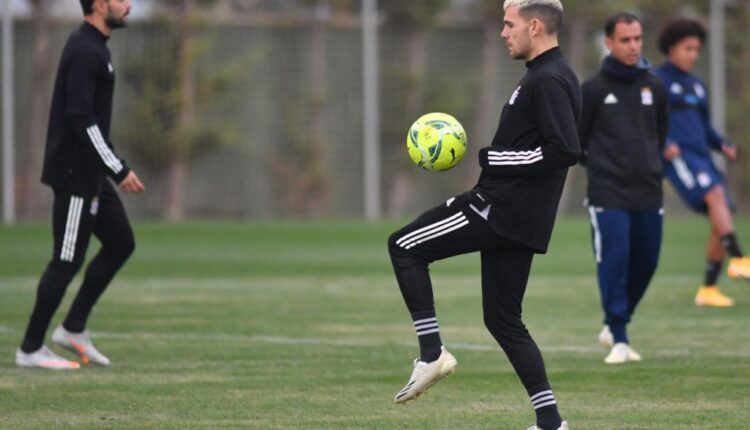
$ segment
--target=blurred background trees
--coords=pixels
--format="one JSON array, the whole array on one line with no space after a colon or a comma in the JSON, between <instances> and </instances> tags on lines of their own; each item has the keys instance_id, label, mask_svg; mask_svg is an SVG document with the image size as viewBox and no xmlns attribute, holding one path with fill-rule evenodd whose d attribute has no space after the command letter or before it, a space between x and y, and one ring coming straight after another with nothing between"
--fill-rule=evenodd
<instances>
[{"instance_id":1,"label":"blurred background trees","mask_svg":"<svg viewBox=\"0 0 750 430\"><path fill-rule=\"evenodd\" d=\"M141 0L134 3L141 11L126 32L116 34L110 42L119 76L113 137L119 151L149 180L150 196L132 203L136 215L174 220L198 216L263 217L360 216L362 211L361 148L361 42L359 0ZM380 0L381 149L384 214L402 217L472 185L478 175L475 152L492 138L501 108L523 71L523 63L510 60L501 39L502 0ZM18 205L21 219L45 218L49 203L38 182L54 71L66 34L80 22L77 0L15 0L21 16L16 26L17 64ZM654 42L663 21L680 13L707 21L708 0L678 0L565 0L566 22L561 37L561 47L582 81L596 71L604 54L601 27L607 15L624 10L636 13L645 23L647 56L656 64L663 62ZM404 152L406 129L422 113L442 110L456 115L467 129L471 153L451 174L427 174L411 166ZM743 148L750 143L750 86L745 78L750 68L750 0L729 0L725 30L727 50L727 133ZM730 174L741 208L748 203L750 157L743 156ZM578 214L585 180L574 168L561 209L564 213ZM700 64L700 74L708 79L707 51Z\"/></svg>"}]
</instances>

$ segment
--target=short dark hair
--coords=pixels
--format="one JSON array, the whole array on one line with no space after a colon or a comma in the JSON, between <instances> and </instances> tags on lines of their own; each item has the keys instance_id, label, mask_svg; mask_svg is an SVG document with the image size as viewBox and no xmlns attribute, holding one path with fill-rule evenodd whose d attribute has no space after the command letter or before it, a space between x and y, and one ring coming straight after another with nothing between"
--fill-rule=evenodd
<instances>
[{"instance_id":1,"label":"short dark hair","mask_svg":"<svg viewBox=\"0 0 750 430\"><path fill-rule=\"evenodd\" d=\"M536 18L543 22L548 34L558 34L563 24L563 12L553 6L546 4L534 4L519 8L519 14L528 20L532 18Z\"/></svg>"},{"instance_id":2,"label":"short dark hair","mask_svg":"<svg viewBox=\"0 0 750 430\"><path fill-rule=\"evenodd\" d=\"M87 16L92 14L93 12L93 4L94 0L80 0L80 3L83 10L83 14Z\"/></svg>"},{"instance_id":3,"label":"short dark hair","mask_svg":"<svg viewBox=\"0 0 750 430\"><path fill-rule=\"evenodd\" d=\"M704 25L700 22L696 20L687 18L676 18L667 22L663 28L658 39L658 45L660 50L663 54L667 55L672 47L688 37L697 37L704 44L707 37L707 31Z\"/></svg>"},{"instance_id":4,"label":"short dark hair","mask_svg":"<svg viewBox=\"0 0 750 430\"><path fill-rule=\"evenodd\" d=\"M612 37L616 30L617 24L621 23L630 24L636 22L640 23L638 17L631 13L625 12L615 14L607 19L604 25L604 30L607 37Z\"/></svg>"}]
</instances>

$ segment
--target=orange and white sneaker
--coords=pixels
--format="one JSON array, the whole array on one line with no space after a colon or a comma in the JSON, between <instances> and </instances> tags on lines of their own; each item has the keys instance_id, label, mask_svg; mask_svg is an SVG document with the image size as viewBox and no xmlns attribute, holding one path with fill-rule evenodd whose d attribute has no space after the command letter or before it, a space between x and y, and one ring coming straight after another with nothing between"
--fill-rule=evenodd
<instances>
[{"instance_id":1,"label":"orange and white sneaker","mask_svg":"<svg viewBox=\"0 0 750 430\"><path fill-rule=\"evenodd\" d=\"M723 294L715 284L711 286L704 286L700 287L695 297L695 303L697 306L720 307L730 307L734 305L734 300L731 298Z\"/></svg>"},{"instance_id":2,"label":"orange and white sneaker","mask_svg":"<svg viewBox=\"0 0 750 430\"><path fill-rule=\"evenodd\" d=\"M729 259L729 263L727 269L727 274L729 278L736 279L750 279L750 257L737 257Z\"/></svg>"},{"instance_id":3,"label":"orange and white sneaker","mask_svg":"<svg viewBox=\"0 0 750 430\"><path fill-rule=\"evenodd\" d=\"M56 370L71 370L80 368L80 364L77 362L68 360L56 354L43 345L39 350L31 353L26 353L19 348L16 352L15 362L17 366L28 368L40 368Z\"/></svg>"},{"instance_id":4,"label":"orange and white sneaker","mask_svg":"<svg viewBox=\"0 0 750 430\"><path fill-rule=\"evenodd\" d=\"M54 330L52 335L52 339L56 344L77 354L81 357L83 364L93 363L102 366L110 366L110 360L96 349L91 341L87 330L81 333L72 333L68 331L61 325Z\"/></svg>"}]
</instances>

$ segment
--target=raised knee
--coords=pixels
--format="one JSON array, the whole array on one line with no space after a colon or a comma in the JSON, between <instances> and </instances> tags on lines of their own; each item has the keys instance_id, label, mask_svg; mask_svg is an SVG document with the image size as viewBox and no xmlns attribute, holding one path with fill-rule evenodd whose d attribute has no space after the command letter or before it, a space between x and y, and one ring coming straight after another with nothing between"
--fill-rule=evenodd
<instances>
[{"instance_id":1,"label":"raised knee","mask_svg":"<svg viewBox=\"0 0 750 430\"><path fill-rule=\"evenodd\" d=\"M396 258L400 256L404 256L406 254L406 250L403 247L399 246L398 242L401 236L398 231L389 236L388 241L388 245L389 253L392 258Z\"/></svg>"}]
</instances>

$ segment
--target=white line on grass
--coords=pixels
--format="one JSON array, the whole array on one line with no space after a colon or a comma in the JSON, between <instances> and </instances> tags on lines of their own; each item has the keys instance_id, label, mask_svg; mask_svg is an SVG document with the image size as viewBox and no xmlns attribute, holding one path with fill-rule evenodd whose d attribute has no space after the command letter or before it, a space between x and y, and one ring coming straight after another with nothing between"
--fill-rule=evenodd
<instances>
[{"instance_id":1,"label":"white line on grass","mask_svg":"<svg viewBox=\"0 0 750 430\"><path fill-rule=\"evenodd\" d=\"M348 339L299 338L279 336L257 335L236 335L220 333L214 334L180 333L154 333L150 332L122 333L96 332L91 335L95 337L106 338L160 340L195 341L199 342L203 341L261 343L283 345L318 345L316 346L379 348L396 346L414 348L417 342L372 342ZM691 356L704 357L750 358L750 352L742 351L714 350L709 352L699 351L693 351L687 348L680 349L665 349L651 350L649 355L660 357L687 357ZM542 352L559 353L572 353L586 355L602 355L605 351L600 347L590 347L571 345L556 345L552 346L541 347ZM455 350L478 351L501 351L498 345L482 343L449 343L449 348Z\"/></svg>"},{"instance_id":2,"label":"white line on grass","mask_svg":"<svg viewBox=\"0 0 750 430\"><path fill-rule=\"evenodd\" d=\"M120 333L106 332L92 332L92 337L103 338L134 340L177 341L189 341L202 342L206 341L243 343L260 343L282 345L310 345L340 347L375 348L392 347L394 346L415 348L416 342L372 342L348 339L296 338L292 337L261 335L240 335L221 333L208 334L188 333L124 332ZM714 350L709 352L703 351L692 351L686 347L681 349L665 349L651 350L649 355L659 357L711 357L750 358L750 352L742 351ZM571 345L556 345L539 348L544 352L555 353L572 353L584 355L602 355L604 351L601 347L590 347ZM501 351L498 345L483 343L458 343L449 343L450 350L476 351ZM13 334L17 332L14 328L0 326L0 334Z\"/></svg>"},{"instance_id":3,"label":"white line on grass","mask_svg":"<svg viewBox=\"0 0 750 430\"><path fill-rule=\"evenodd\" d=\"M262 343L282 345L302 345L359 347L364 348L379 348L392 346L405 347L415 347L417 342L373 342L345 339L300 338L279 336L257 335L204 334L176 333L153 333L149 332L125 333L95 332L91 337L105 338L185 341L201 342L206 341L244 343ZM449 343L451 350L482 351L500 351L500 346L491 344L465 343ZM554 346L541 349L548 352L568 352L584 354L598 353L602 352L602 348L567 346ZM681 351L678 355L687 355Z\"/></svg>"}]
</instances>

